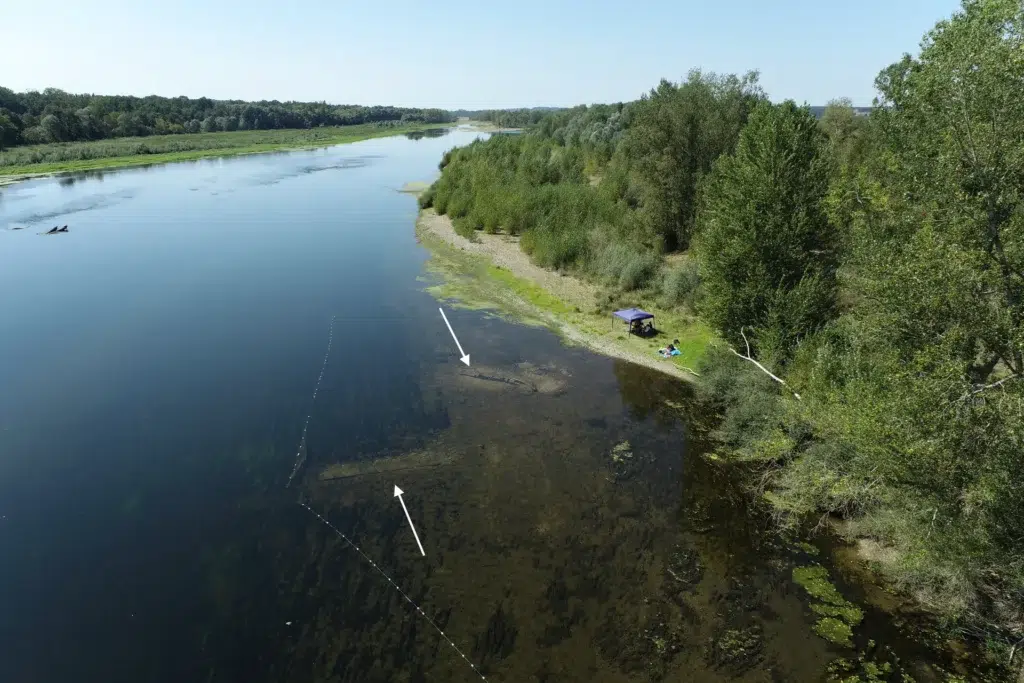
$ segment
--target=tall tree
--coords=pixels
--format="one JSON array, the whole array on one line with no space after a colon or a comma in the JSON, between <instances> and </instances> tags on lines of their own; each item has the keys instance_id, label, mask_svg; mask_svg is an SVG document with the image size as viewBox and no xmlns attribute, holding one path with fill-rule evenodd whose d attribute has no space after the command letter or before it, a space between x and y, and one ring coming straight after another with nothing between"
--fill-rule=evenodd
<instances>
[{"instance_id":1,"label":"tall tree","mask_svg":"<svg viewBox=\"0 0 1024 683\"><path fill-rule=\"evenodd\" d=\"M895 213L884 224L863 222L866 237L885 244L864 254L875 276L872 292L894 314L906 317L900 342L909 352L958 330L958 354L967 365L965 372L981 383L1000 370L1024 375L1024 178L1024 98L1020 97L1024 74L1024 10L1018 0L967 0L954 19L938 24L925 40L919 59L907 57L880 74L877 85L882 94L879 129L890 155L882 178ZM886 286L884 274L893 259L905 264L907 284L946 267L951 257L971 267L953 269L934 282L937 292L922 302L911 290ZM947 302L966 298L964 310L949 310Z\"/></svg>"},{"instance_id":2,"label":"tall tree","mask_svg":"<svg viewBox=\"0 0 1024 683\"><path fill-rule=\"evenodd\" d=\"M703 312L733 343L742 343L743 327L751 330L753 341L760 350L785 358L795 342L833 317L835 305L836 234L825 216L823 202L828 186L829 170L824 137L810 111L789 101L779 105L763 103L756 108L742 132L734 155L719 158L702 189L702 203L695 246L704 282Z\"/></svg>"}]
</instances>

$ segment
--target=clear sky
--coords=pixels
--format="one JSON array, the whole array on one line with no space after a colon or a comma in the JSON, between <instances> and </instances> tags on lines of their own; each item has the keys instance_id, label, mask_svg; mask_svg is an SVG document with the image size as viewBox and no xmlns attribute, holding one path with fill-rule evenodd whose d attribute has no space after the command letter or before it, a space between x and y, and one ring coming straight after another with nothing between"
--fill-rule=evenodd
<instances>
[{"instance_id":1,"label":"clear sky","mask_svg":"<svg viewBox=\"0 0 1024 683\"><path fill-rule=\"evenodd\" d=\"M879 71L906 52L915 53L925 32L960 6L957 0L521 0L513 2L396 0L303 0L297 3L278 0L54 0L23 2L9 1L0 12L0 43L6 56L0 84L18 91L54 87L74 92L251 99L304 100L474 109L628 101L650 89L663 77L677 82L692 68L733 74L756 69L772 100L789 98L815 105L843 95L866 107L874 96L873 80Z\"/></svg>"}]
</instances>

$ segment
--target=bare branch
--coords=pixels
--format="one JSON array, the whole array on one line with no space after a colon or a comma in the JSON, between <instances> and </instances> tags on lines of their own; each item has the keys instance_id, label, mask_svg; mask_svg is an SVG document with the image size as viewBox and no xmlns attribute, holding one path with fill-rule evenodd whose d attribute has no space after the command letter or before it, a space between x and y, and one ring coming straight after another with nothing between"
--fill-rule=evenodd
<instances>
[{"instance_id":1,"label":"bare branch","mask_svg":"<svg viewBox=\"0 0 1024 683\"><path fill-rule=\"evenodd\" d=\"M774 380L787 388L798 400L802 400L800 395L796 392L782 379L772 373L761 364L750 356L749 342L743 332L743 328L741 326L741 334L747 344L747 351L748 355L744 356L730 346L729 349L737 356L752 363Z\"/></svg>"},{"instance_id":2,"label":"bare branch","mask_svg":"<svg viewBox=\"0 0 1024 683\"><path fill-rule=\"evenodd\" d=\"M962 401L990 389L998 387L1012 380L1021 378L1022 374L1012 374L996 382L979 387L963 395L958 401Z\"/></svg>"}]
</instances>

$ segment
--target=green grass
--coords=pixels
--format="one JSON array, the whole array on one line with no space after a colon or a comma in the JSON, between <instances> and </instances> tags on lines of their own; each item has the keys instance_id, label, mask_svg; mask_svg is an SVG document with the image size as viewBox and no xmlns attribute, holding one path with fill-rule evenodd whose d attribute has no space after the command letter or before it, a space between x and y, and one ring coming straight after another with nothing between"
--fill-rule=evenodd
<instances>
[{"instance_id":1,"label":"green grass","mask_svg":"<svg viewBox=\"0 0 1024 683\"><path fill-rule=\"evenodd\" d=\"M168 135L17 147L0 151L0 177L34 175L194 160L202 158L319 147L436 128L443 125L418 123L401 126L383 127L370 124L350 126L291 130L245 131Z\"/></svg>"},{"instance_id":2,"label":"green grass","mask_svg":"<svg viewBox=\"0 0 1024 683\"><path fill-rule=\"evenodd\" d=\"M563 316L573 313L574 309L558 298L554 296L537 284L518 277L506 270L492 265L488 265L486 275L506 287L517 296L534 306L546 311Z\"/></svg>"},{"instance_id":3,"label":"green grass","mask_svg":"<svg viewBox=\"0 0 1024 683\"><path fill-rule=\"evenodd\" d=\"M486 271L487 277L496 282L524 301L592 336L609 340L614 340L616 344L641 353L654 355L659 349L678 338L681 354L663 361L684 368L695 368L703 358L708 348L717 339L710 327L701 321L678 311L663 309L649 302L639 301L636 305L655 314L655 320L659 335L650 339L625 334L625 325L617 322L609 313L596 310L583 311L566 303L535 283L518 277L504 269L489 264Z\"/></svg>"}]
</instances>

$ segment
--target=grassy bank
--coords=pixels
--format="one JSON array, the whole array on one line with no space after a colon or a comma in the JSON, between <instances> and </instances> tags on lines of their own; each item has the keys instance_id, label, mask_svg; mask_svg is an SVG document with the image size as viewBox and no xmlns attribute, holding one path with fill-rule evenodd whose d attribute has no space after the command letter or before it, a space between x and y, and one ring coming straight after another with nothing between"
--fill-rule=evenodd
<instances>
[{"instance_id":1,"label":"grassy bank","mask_svg":"<svg viewBox=\"0 0 1024 683\"><path fill-rule=\"evenodd\" d=\"M429 289L438 298L462 307L494 310L517 321L549 327L570 343L580 344L604 355L620 358L684 379L693 379L693 371L716 342L716 337L703 322L678 310L664 309L641 293L632 293L628 303L611 298L600 288L569 275L560 275L531 264L516 241L497 235L479 235L477 241L470 241L456 233L449 218L424 209L417 223L417 238L432 253L428 268L435 281ZM613 319L610 311L625 305L638 306L654 313L659 335L648 339L627 335L624 324ZM657 349L676 339L682 355L667 359L657 354Z\"/></svg>"},{"instance_id":2,"label":"grassy bank","mask_svg":"<svg viewBox=\"0 0 1024 683\"><path fill-rule=\"evenodd\" d=\"M319 147L442 127L438 124L420 124L384 127L372 124L295 130L263 130L171 135L15 147L0 152L0 181L4 178L193 160L202 158Z\"/></svg>"}]
</instances>

